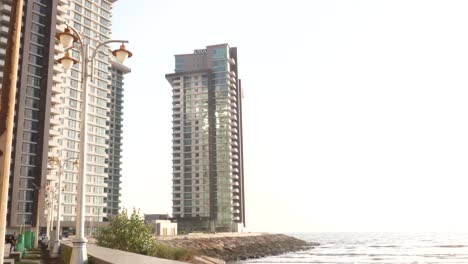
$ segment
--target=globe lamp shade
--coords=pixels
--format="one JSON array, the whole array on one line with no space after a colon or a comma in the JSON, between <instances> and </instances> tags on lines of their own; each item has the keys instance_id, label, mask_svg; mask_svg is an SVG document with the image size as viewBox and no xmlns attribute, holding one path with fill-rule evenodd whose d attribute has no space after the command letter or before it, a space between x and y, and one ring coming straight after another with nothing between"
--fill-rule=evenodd
<instances>
[{"instance_id":1,"label":"globe lamp shade","mask_svg":"<svg viewBox=\"0 0 468 264\"><path fill-rule=\"evenodd\" d=\"M118 62L121 63L122 63L128 58L132 57L132 53L126 49L124 44L122 44L118 50L116 50L112 51L112 54L116 57Z\"/></svg>"},{"instance_id":2,"label":"globe lamp shade","mask_svg":"<svg viewBox=\"0 0 468 264\"><path fill-rule=\"evenodd\" d=\"M64 57L61 58L57 60L59 64L60 62L65 70L66 70L70 69L73 65L74 64L78 62L78 61L74 59L70 56L69 52L66 52Z\"/></svg>"},{"instance_id":3,"label":"globe lamp shade","mask_svg":"<svg viewBox=\"0 0 468 264\"><path fill-rule=\"evenodd\" d=\"M64 49L66 49L72 46L73 42L75 42L79 39L74 35L73 35L68 27L66 27L64 32L56 34L56 37L60 42Z\"/></svg>"}]
</instances>

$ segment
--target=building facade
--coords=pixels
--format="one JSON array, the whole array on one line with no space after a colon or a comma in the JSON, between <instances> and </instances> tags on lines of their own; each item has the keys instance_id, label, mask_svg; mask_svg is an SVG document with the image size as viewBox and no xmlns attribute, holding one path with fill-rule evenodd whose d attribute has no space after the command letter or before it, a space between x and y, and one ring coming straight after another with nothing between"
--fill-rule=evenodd
<instances>
[{"instance_id":1,"label":"building facade","mask_svg":"<svg viewBox=\"0 0 468 264\"><path fill-rule=\"evenodd\" d=\"M124 75L131 71L129 68L113 60L111 62L112 70L110 90L110 105L109 114L110 118L109 135L108 166L108 178L106 179L108 186L104 190L107 195L107 205L104 209L104 213L106 213L107 217L114 216L119 213L120 206L121 186L120 188L122 173L121 168L122 146L123 118L123 84Z\"/></svg>"},{"instance_id":2,"label":"building facade","mask_svg":"<svg viewBox=\"0 0 468 264\"><path fill-rule=\"evenodd\" d=\"M49 216L55 217L58 209L62 211L62 227L73 228L75 225L77 198L78 170L72 162L79 157L81 100L82 92L82 63L75 64L70 70L64 72L61 65L54 62L63 55L63 49L55 39L55 33L63 31L67 23L83 34L84 41L90 44L91 50L98 45L97 38L101 42L110 39L111 29L112 5L116 0L26 0L24 5L19 74L17 92L16 110L7 221L9 227L35 226L37 221L44 227ZM120 167L122 120L123 74L130 72L128 68L116 62L111 61L110 47L103 47L95 58L95 74L93 80L89 82L88 130L87 135L88 150L87 157L86 216L87 226L92 227L109 217L118 213L120 200ZM63 185L58 187L58 167L51 168L48 162L48 157L57 157L64 162ZM2 1L0 11L3 21L9 17L8 1ZM50 202L55 199L60 188L62 192L62 204L49 208ZM3 23L0 32L0 56L5 53L2 37L5 33ZM78 52L74 49L71 54L76 60L82 61ZM54 188L56 193L47 193L46 186Z\"/></svg>"},{"instance_id":3,"label":"building facade","mask_svg":"<svg viewBox=\"0 0 468 264\"><path fill-rule=\"evenodd\" d=\"M242 93L241 82L238 76L237 48L231 48L226 43L195 50L192 54L175 55L175 72L165 76L172 87L173 95L173 202L172 210L173 218L177 220L180 232L200 231L223 232L240 231L245 225L245 211L242 136Z\"/></svg>"}]
</instances>

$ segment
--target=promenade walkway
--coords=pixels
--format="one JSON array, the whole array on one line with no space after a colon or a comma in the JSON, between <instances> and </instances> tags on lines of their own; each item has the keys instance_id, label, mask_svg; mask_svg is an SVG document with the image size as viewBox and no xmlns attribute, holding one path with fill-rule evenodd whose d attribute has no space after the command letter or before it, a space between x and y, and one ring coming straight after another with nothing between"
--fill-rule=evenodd
<instances>
[{"instance_id":1,"label":"promenade walkway","mask_svg":"<svg viewBox=\"0 0 468 264\"><path fill-rule=\"evenodd\" d=\"M162 264L180 264L186 262L182 262L171 260L169 260L153 257L117 250L97 246L93 244L88 244L87 247L88 255L92 256L94 263L99 264ZM66 246L72 247L72 243L68 241L64 241L63 245Z\"/></svg>"}]
</instances>

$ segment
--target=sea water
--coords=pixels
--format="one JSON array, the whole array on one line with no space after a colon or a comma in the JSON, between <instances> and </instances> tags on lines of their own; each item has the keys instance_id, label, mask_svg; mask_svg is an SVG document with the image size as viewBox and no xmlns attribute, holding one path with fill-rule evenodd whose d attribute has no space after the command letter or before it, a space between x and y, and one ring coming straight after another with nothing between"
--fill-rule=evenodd
<instances>
[{"instance_id":1,"label":"sea water","mask_svg":"<svg viewBox=\"0 0 468 264\"><path fill-rule=\"evenodd\" d=\"M320 243L320 245L301 251L288 253L276 256L241 261L238 263L311 263L344 264L385 263L392 264L449 263L463 263L468 264L468 233L292 233L288 235L312 242Z\"/></svg>"}]
</instances>

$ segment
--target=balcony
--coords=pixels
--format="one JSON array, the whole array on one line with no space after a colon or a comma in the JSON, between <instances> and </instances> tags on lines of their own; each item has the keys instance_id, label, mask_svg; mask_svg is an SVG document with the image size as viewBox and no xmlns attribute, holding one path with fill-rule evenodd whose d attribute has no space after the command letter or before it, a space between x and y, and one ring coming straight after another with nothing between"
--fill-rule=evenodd
<instances>
[{"instance_id":1,"label":"balcony","mask_svg":"<svg viewBox=\"0 0 468 264\"><path fill-rule=\"evenodd\" d=\"M56 85L52 85L52 95L53 95L61 94L62 92L62 88L61 90L60 86Z\"/></svg>"},{"instance_id":2,"label":"balcony","mask_svg":"<svg viewBox=\"0 0 468 264\"><path fill-rule=\"evenodd\" d=\"M2 12L4 12L10 14L11 14L11 5L6 4L2 4L1 7Z\"/></svg>"},{"instance_id":3,"label":"balcony","mask_svg":"<svg viewBox=\"0 0 468 264\"><path fill-rule=\"evenodd\" d=\"M60 77L58 75L54 74L52 78L53 82L53 84L58 84L62 83L62 81Z\"/></svg>"},{"instance_id":4,"label":"balcony","mask_svg":"<svg viewBox=\"0 0 468 264\"><path fill-rule=\"evenodd\" d=\"M66 23L66 19L65 16L56 16L56 17L58 24L62 24Z\"/></svg>"},{"instance_id":5,"label":"balcony","mask_svg":"<svg viewBox=\"0 0 468 264\"><path fill-rule=\"evenodd\" d=\"M49 135L52 137L57 137L61 136L61 133L59 131L52 129L49 130Z\"/></svg>"},{"instance_id":6,"label":"balcony","mask_svg":"<svg viewBox=\"0 0 468 264\"><path fill-rule=\"evenodd\" d=\"M52 105L61 105L62 103L61 98L60 98L57 96L53 96L52 95L51 100Z\"/></svg>"},{"instance_id":7,"label":"balcony","mask_svg":"<svg viewBox=\"0 0 468 264\"><path fill-rule=\"evenodd\" d=\"M10 17L6 15L1 15L0 18L0 22L6 24L7 26L10 20Z\"/></svg>"},{"instance_id":8,"label":"balcony","mask_svg":"<svg viewBox=\"0 0 468 264\"><path fill-rule=\"evenodd\" d=\"M2 46L6 46L7 42L7 38L3 37L0 37L0 43Z\"/></svg>"},{"instance_id":9,"label":"balcony","mask_svg":"<svg viewBox=\"0 0 468 264\"><path fill-rule=\"evenodd\" d=\"M232 150L233 155L235 153L239 153L239 152L237 147L233 147Z\"/></svg>"},{"instance_id":10,"label":"balcony","mask_svg":"<svg viewBox=\"0 0 468 264\"><path fill-rule=\"evenodd\" d=\"M64 68L57 64L53 66L53 75L59 75L64 73ZM55 57L57 57L58 59L59 55L58 54L62 54L63 52L59 51L61 50L55 49L55 53L57 53L57 54L54 58L56 61Z\"/></svg>"},{"instance_id":11,"label":"balcony","mask_svg":"<svg viewBox=\"0 0 468 264\"><path fill-rule=\"evenodd\" d=\"M49 148L56 148L60 147L60 144L58 144L57 140L54 139L50 139L49 142Z\"/></svg>"},{"instance_id":12,"label":"balcony","mask_svg":"<svg viewBox=\"0 0 468 264\"><path fill-rule=\"evenodd\" d=\"M57 8L57 12L59 16L61 15L65 15L67 14L67 10L66 5L58 5Z\"/></svg>"},{"instance_id":13,"label":"balcony","mask_svg":"<svg viewBox=\"0 0 468 264\"><path fill-rule=\"evenodd\" d=\"M60 110L56 107L51 107L51 108L50 112L51 110L51 115L61 115L61 114Z\"/></svg>"},{"instance_id":14,"label":"balcony","mask_svg":"<svg viewBox=\"0 0 468 264\"><path fill-rule=\"evenodd\" d=\"M236 141L232 141L231 143L231 147L232 146L238 147L238 142Z\"/></svg>"},{"instance_id":15,"label":"balcony","mask_svg":"<svg viewBox=\"0 0 468 264\"><path fill-rule=\"evenodd\" d=\"M55 126L53 127L59 126L61 125L60 120L58 118L54 118L52 117L51 116L50 121L51 126Z\"/></svg>"},{"instance_id":16,"label":"balcony","mask_svg":"<svg viewBox=\"0 0 468 264\"><path fill-rule=\"evenodd\" d=\"M2 32L7 33L8 33L8 27L6 26L1 26L0 29Z\"/></svg>"}]
</instances>

